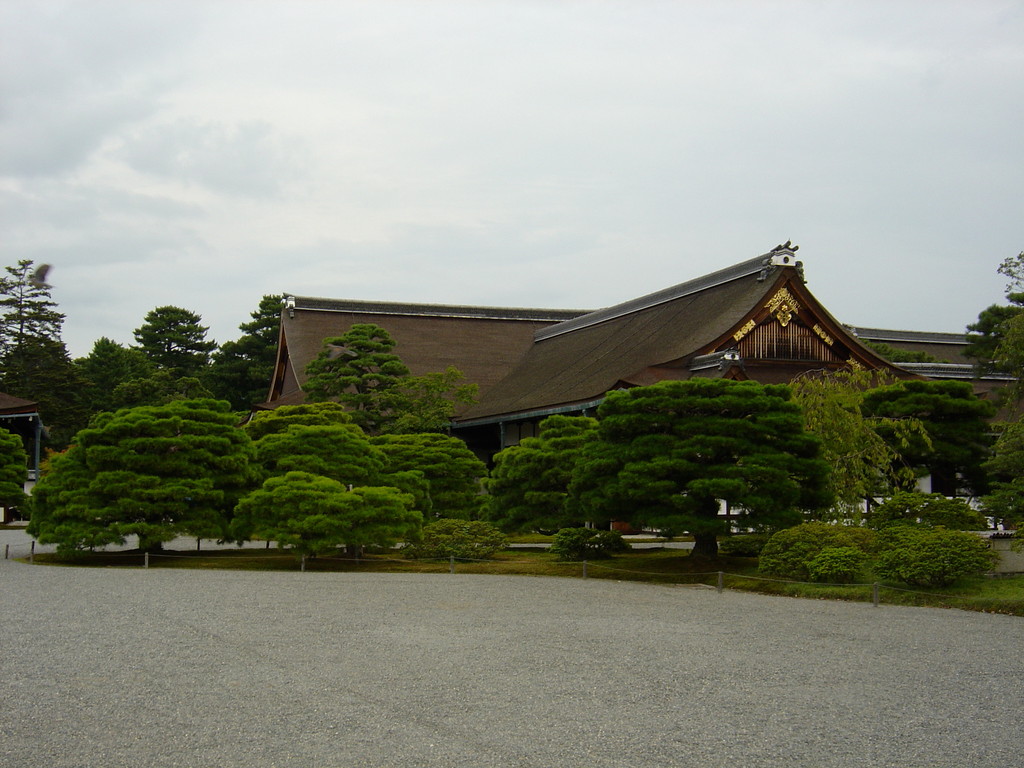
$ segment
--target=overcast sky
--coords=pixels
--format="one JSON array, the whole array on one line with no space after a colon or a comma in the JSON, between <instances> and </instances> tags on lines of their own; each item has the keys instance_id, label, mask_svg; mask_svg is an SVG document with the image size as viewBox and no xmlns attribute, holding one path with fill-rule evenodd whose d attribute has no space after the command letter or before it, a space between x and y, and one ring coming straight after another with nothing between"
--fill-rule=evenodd
<instances>
[{"instance_id":1,"label":"overcast sky","mask_svg":"<svg viewBox=\"0 0 1024 768\"><path fill-rule=\"evenodd\" d=\"M74 356L85 355L101 335L127 344L148 310L170 304L200 313L217 341L233 340L264 294L505 306L598 308L652 292L763 253L789 238L799 246L810 290L843 322L862 326L959 332L987 305L1002 301L1005 280L994 271L1002 259L1024 250L1024 1L713 2L510 2L426 0L419 2L0 0L0 218L3 266L25 259L52 264L53 297L67 317L63 336Z\"/></svg>"}]
</instances>

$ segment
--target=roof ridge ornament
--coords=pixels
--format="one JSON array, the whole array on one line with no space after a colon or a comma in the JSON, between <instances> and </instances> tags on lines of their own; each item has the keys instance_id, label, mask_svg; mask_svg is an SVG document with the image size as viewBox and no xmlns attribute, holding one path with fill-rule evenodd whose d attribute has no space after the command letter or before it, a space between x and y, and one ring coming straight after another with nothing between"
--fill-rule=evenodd
<instances>
[{"instance_id":1,"label":"roof ridge ornament","mask_svg":"<svg viewBox=\"0 0 1024 768\"><path fill-rule=\"evenodd\" d=\"M778 245L766 254L762 263L763 267L758 276L758 281L764 281L769 277L773 267L792 267L797 270L802 282L806 282L803 271L803 263L795 259L795 252L800 249L798 245L793 245L791 239Z\"/></svg>"}]
</instances>

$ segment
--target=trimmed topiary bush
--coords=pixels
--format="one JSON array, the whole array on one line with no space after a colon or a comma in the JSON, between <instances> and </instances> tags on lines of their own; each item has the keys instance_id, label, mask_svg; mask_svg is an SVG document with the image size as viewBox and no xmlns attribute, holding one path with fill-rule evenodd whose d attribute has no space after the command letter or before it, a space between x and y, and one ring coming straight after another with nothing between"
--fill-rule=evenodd
<instances>
[{"instance_id":1,"label":"trimmed topiary bush","mask_svg":"<svg viewBox=\"0 0 1024 768\"><path fill-rule=\"evenodd\" d=\"M402 551L406 557L427 559L456 557L462 559L486 559L505 548L508 538L491 524L481 521L473 521L449 518L444 518L423 526L420 540L408 545Z\"/></svg>"},{"instance_id":2,"label":"trimmed topiary bush","mask_svg":"<svg viewBox=\"0 0 1024 768\"><path fill-rule=\"evenodd\" d=\"M850 583L856 581L863 572L868 561L868 556L863 550L852 546L843 546L839 547L825 547L810 561L806 565L810 579L816 582L839 583Z\"/></svg>"},{"instance_id":3,"label":"trimmed topiary bush","mask_svg":"<svg viewBox=\"0 0 1024 768\"><path fill-rule=\"evenodd\" d=\"M610 558L614 553L626 551L631 548L617 531L601 530L582 528L566 528L561 530L554 536L550 551L558 556L558 559L565 561L577 561Z\"/></svg>"},{"instance_id":4,"label":"trimmed topiary bush","mask_svg":"<svg viewBox=\"0 0 1024 768\"><path fill-rule=\"evenodd\" d=\"M741 534L729 536L719 540L719 554L738 557L757 557L760 553L770 538L770 534L759 533Z\"/></svg>"},{"instance_id":5,"label":"trimmed topiary bush","mask_svg":"<svg viewBox=\"0 0 1024 768\"><path fill-rule=\"evenodd\" d=\"M879 534L879 551L875 571L883 578L901 581L914 586L939 587L949 585L966 576L980 575L992 568L996 555L985 541L975 534L941 528L923 528L898 524L883 531Z\"/></svg>"},{"instance_id":6,"label":"trimmed topiary bush","mask_svg":"<svg viewBox=\"0 0 1024 768\"><path fill-rule=\"evenodd\" d=\"M780 531L774 534L762 550L759 559L759 570L766 574L805 581L812 579L808 564L827 548L854 548L868 555L874 551L877 533L869 529L816 522L809 522Z\"/></svg>"}]
</instances>

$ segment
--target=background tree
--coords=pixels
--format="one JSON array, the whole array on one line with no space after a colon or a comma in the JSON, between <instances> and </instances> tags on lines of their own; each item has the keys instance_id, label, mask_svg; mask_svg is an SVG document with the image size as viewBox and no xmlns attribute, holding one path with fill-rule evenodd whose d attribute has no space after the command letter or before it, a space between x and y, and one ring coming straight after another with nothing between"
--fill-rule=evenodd
<instances>
[{"instance_id":1,"label":"background tree","mask_svg":"<svg viewBox=\"0 0 1024 768\"><path fill-rule=\"evenodd\" d=\"M862 408L867 416L889 420L877 424L878 431L900 455L905 466L925 468L932 476L932 490L950 496L984 492L986 483L983 463L988 456L991 441L988 420L995 414L995 408L990 402L979 399L968 382L954 381L906 381L875 389L865 395ZM891 425L907 419L918 419L927 435L900 435Z\"/></svg>"},{"instance_id":2,"label":"background tree","mask_svg":"<svg viewBox=\"0 0 1024 768\"><path fill-rule=\"evenodd\" d=\"M907 362L926 363L949 362L949 360L943 360L932 355L926 352L921 351L898 349L890 345L885 343L862 340L863 344L871 349L888 361L896 363Z\"/></svg>"},{"instance_id":3,"label":"background tree","mask_svg":"<svg viewBox=\"0 0 1024 768\"><path fill-rule=\"evenodd\" d=\"M60 342L62 326L65 316L56 309L57 304L50 298L50 287L33 280L32 276L35 271L34 261L21 259L15 267L6 267L7 275L0 278L0 354L6 363L4 370L5 381L18 383L22 371L17 368L15 356L19 351L43 339L55 342Z\"/></svg>"},{"instance_id":4,"label":"background tree","mask_svg":"<svg viewBox=\"0 0 1024 768\"><path fill-rule=\"evenodd\" d=\"M725 520L719 515L720 499L744 510L751 526L782 527L801 522L803 511L825 508L833 501L827 489L828 465L819 458L819 440L804 430L799 406L791 400L789 387L716 379L692 379L610 392L598 410L598 438L586 444L569 491L582 512L591 520L625 519L637 527L689 531L695 538L694 554L716 555L717 535L729 529Z\"/></svg>"},{"instance_id":5,"label":"background tree","mask_svg":"<svg viewBox=\"0 0 1024 768\"><path fill-rule=\"evenodd\" d=\"M992 305L981 312L977 321L967 326L967 338L968 344L964 351L965 356L974 360L980 374L985 374L1002 369L998 362L998 349L1005 335L1009 322L1020 315L1024 309L1024 293L1008 294L1009 305Z\"/></svg>"},{"instance_id":6,"label":"background tree","mask_svg":"<svg viewBox=\"0 0 1024 768\"><path fill-rule=\"evenodd\" d=\"M275 365L280 323L281 299L280 295L264 295L255 311L250 314L252 320L238 326L243 333L238 340L225 342L214 352L204 380L214 396L229 401L236 411L248 411L252 405L265 401Z\"/></svg>"},{"instance_id":7,"label":"background tree","mask_svg":"<svg viewBox=\"0 0 1024 768\"><path fill-rule=\"evenodd\" d=\"M996 349L995 358L1000 370L1013 376L1014 380L998 392L998 399L1010 412L1019 414L1024 406L1024 311L1012 317L1005 323L1002 336Z\"/></svg>"},{"instance_id":8,"label":"background tree","mask_svg":"<svg viewBox=\"0 0 1024 768\"><path fill-rule=\"evenodd\" d=\"M855 516L864 508L865 500L888 493L891 489L912 486L916 478L914 471L901 463L899 453L894 445L901 446L913 438L930 447L930 440L921 422L913 418L889 418L865 415L862 409L865 393L887 381L876 372L846 369L833 372L820 371L800 376L792 382L793 399L801 407L805 428L821 440L822 457L831 467L829 486L837 501L836 510L842 518ZM884 439L879 429L884 429L890 440Z\"/></svg>"},{"instance_id":9,"label":"background tree","mask_svg":"<svg viewBox=\"0 0 1024 768\"><path fill-rule=\"evenodd\" d=\"M64 316L50 296L50 287L32 279L35 269L32 260L21 260L16 267L6 267L6 276L0 277L0 391L36 402L48 428L52 445L63 446L87 420L87 413L80 403L80 382L61 337Z\"/></svg>"},{"instance_id":10,"label":"background tree","mask_svg":"<svg viewBox=\"0 0 1024 768\"><path fill-rule=\"evenodd\" d=\"M392 487L349 487L337 481L317 474L295 471L267 479L261 488L249 494L238 503L232 530L236 537L252 537L277 542L279 547L292 549L298 554L323 555L343 545L356 552L367 546L390 546L416 537L422 522L421 514L411 508L413 498Z\"/></svg>"},{"instance_id":11,"label":"background tree","mask_svg":"<svg viewBox=\"0 0 1024 768\"><path fill-rule=\"evenodd\" d=\"M984 466L991 480L990 491L982 500L984 511L1009 527L1016 528L1024 518L1024 422L1017 421L1007 424L1001 425L999 435L993 448L991 456Z\"/></svg>"},{"instance_id":12,"label":"background tree","mask_svg":"<svg viewBox=\"0 0 1024 768\"><path fill-rule=\"evenodd\" d=\"M867 521L871 528L879 530L896 525L914 525L926 527L942 527L954 530L980 531L988 529L988 522L983 514L969 506L965 500L956 498L948 498L940 494L901 491L894 494L871 511Z\"/></svg>"},{"instance_id":13,"label":"background tree","mask_svg":"<svg viewBox=\"0 0 1024 768\"><path fill-rule=\"evenodd\" d=\"M1005 290L1008 305L992 305L981 312L977 322L967 326L968 345L964 355L975 360L980 373L989 373L995 371L1011 372L1020 377L1024 370L1019 365L1023 360L1006 361L1006 353L1018 349L1018 337L1008 348L1003 347L1009 328L1024 314L1024 250L1017 255L1005 258L996 270L1008 279ZM1018 328L1017 336L1024 334L1024 330ZM1024 351L1019 356L1024 359Z\"/></svg>"},{"instance_id":14,"label":"background tree","mask_svg":"<svg viewBox=\"0 0 1024 768\"><path fill-rule=\"evenodd\" d=\"M387 396L401 378L409 376L409 369L393 351L396 343L384 328L370 324L355 324L342 336L325 339L323 350L306 367L307 380L303 387L310 401L336 400L350 409L355 423L372 435L384 431L393 417Z\"/></svg>"},{"instance_id":15,"label":"background tree","mask_svg":"<svg viewBox=\"0 0 1024 768\"><path fill-rule=\"evenodd\" d=\"M488 495L486 517L506 531L540 530L553 533L562 528L580 527L584 521L573 519L566 507L569 486L578 459L587 440L597 435L597 419L556 415L540 421L537 438L524 438L517 446L509 447L494 456L494 465L486 484Z\"/></svg>"},{"instance_id":16,"label":"background tree","mask_svg":"<svg viewBox=\"0 0 1024 768\"><path fill-rule=\"evenodd\" d=\"M153 405L162 405L178 400L205 399L213 399L212 394L197 377L177 377L167 370L154 370L148 376L126 380L115 386L110 396L111 405L116 409Z\"/></svg>"},{"instance_id":17,"label":"background tree","mask_svg":"<svg viewBox=\"0 0 1024 768\"><path fill-rule=\"evenodd\" d=\"M253 450L249 437L235 426L235 418L225 401L191 400L97 415L91 428L80 431L73 446L37 484L33 498L30 531L43 543L56 543L64 551L123 541L129 535L138 535L141 549L152 550L181 534L207 538L225 538L232 511L239 497L254 485Z\"/></svg>"},{"instance_id":18,"label":"background tree","mask_svg":"<svg viewBox=\"0 0 1024 768\"><path fill-rule=\"evenodd\" d=\"M0 507L19 507L23 505L27 498L24 493L24 487L27 476L27 457L20 437L0 427Z\"/></svg>"},{"instance_id":19,"label":"background tree","mask_svg":"<svg viewBox=\"0 0 1024 768\"><path fill-rule=\"evenodd\" d=\"M147 380L153 373L153 365L141 350L126 347L103 336L95 342L89 355L75 360L74 365L82 382L82 401L90 414L102 411L110 411L130 405L151 404L155 403L125 402L125 398L115 397L115 390L119 385L134 380Z\"/></svg>"},{"instance_id":20,"label":"background tree","mask_svg":"<svg viewBox=\"0 0 1024 768\"><path fill-rule=\"evenodd\" d=\"M483 499L481 482L487 473L486 465L469 450L464 442L457 438L435 433L424 434L382 435L371 438L371 443L384 454L389 472L418 472L426 479L435 517L473 519L478 517Z\"/></svg>"},{"instance_id":21,"label":"background tree","mask_svg":"<svg viewBox=\"0 0 1024 768\"><path fill-rule=\"evenodd\" d=\"M216 342L206 340L207 327L201 325L201 317L197 314L177 306L162 306L154 309L147 313L141 326L133 332L138 346L158 369L166 370L176 377L195 377L203 373L209 363L211 353L216 347Z\"/></svg>"},{"instance_id":22,"label":"background tree","mask_svg":"<svg viewBox=\"0 0 1024 768\"><path fill-rule=\"evenodd\" d=\"M456 367L450 366L443 372L434 372L419 376L400 377L385 397L385 409L393 417L385 422L383 430L390 433L401 434L436 432L448 432L455 414L460 406L472 404L476 401L478 385L463 383L464 375Z\"/></svg>"}]
</instances>

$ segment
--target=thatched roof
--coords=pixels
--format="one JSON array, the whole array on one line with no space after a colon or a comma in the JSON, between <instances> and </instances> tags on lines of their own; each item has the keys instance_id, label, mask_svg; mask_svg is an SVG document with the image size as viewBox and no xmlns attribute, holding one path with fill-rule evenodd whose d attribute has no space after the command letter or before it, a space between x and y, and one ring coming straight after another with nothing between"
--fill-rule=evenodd
<instances>
[{"instance_id":1,"label":"thatched roof","mask_svg":"<svg viewBox=\"0 0 1024 768\"><path fill-rule=\"evenodd\" d=\"M861 344L817 302L804 286L802 266L788 249L780 249L661 291L566 321L538 332L533 344L509 376L493 387L475 407L460 415L460 423L597 402L612 388L650 384L665 379L717 376L748 377L767 383L790 381L794 375L816 367L838 367L853 362L871 368L887 368L902 376L909 375L887 363ZM778 336L792 335L799 325L803 346L793 354L759 354L743 348L759 329L774 326ZM779 321L776 296L784 296L792 306L792 320ZM778 334L780 325L789 330Z\"/></svg>"},{"instance_id":2,"label":"thatched roof","mask_svg":"<svg viewBox=\"0 0 1024 768\"><path fill-rule=\"evenodd\" d=\"M395 351L415 375L442 371L454 365L465 375L466 381L477 384L482 394L510 372L532 342L535 331L583 313L579 310L507 308L336 300L311 297L288 296L282 314L277 368L271 389L268 407L303 401L304 396L300 388L305 379L304 367L322 350L324 339L341 335L354 324L376 324L386 329L396 342Z\"/></svg>"}]
</instances>

